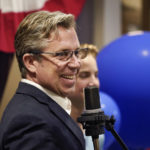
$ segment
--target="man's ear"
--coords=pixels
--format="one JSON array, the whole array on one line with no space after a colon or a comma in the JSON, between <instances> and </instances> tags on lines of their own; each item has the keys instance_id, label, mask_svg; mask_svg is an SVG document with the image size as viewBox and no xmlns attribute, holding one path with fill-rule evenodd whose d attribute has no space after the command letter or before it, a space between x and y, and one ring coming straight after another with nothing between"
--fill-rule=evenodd
<instances>
[{"instance_id":1,"label":"man's ear","mask_svg":"<svg viewBox=\"0 0 150 150\"><path fill-rule=\"evenodd\" d=\"M36 61L34 57L33 56L33 55L27 53L23 55L23 62L26 68L29 72L35 73L36 71L36 65L35 61Z\"/></svg>"}]
</instances>

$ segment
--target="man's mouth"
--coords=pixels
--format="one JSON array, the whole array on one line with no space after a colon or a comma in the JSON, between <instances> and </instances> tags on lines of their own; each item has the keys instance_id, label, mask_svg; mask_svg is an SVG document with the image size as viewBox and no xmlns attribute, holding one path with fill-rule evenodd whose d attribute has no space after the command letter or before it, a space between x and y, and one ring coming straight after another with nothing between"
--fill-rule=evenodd
<instances>
[{"instance_id":1,"label":"man's mouth","mask_svg":"<svg viewBox=\"0 0 150 150\"><path fill-rule=\"evenodd\" d=\"M62 78L73 80L75 77L75 75L61 75L61 77L64 77Z\"/></svg>"}]
</instances>

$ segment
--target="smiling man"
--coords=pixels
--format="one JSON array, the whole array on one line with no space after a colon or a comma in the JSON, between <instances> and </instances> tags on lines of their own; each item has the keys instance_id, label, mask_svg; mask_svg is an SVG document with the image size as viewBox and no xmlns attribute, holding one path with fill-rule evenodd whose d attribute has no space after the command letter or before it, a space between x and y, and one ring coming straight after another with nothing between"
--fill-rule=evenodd
<instances>
[{"instance_id":1,"label":"smiling man","mask_svg":"<svg viewBox=\"0 0 150 150\"><path fill-rule=\"evenodd\" d=\"M0 125L0 149L3 150L9 149L10 150L29 150L33 149L40 150L84 150L85 148L84 140L82 132L75 122L71 118L64 109L65 109L65 101L69 101L66 97L68 93L73 92L76 81L76 77L80 67L80 63L81 59L85 58L87 54L87 49L81 48L79 42L75 29L75 24L74 17L70 14L66 14L59 12L54 12L40 11L28 15L21 23L15 36L15 43L16 55L21 73L22 79L14 96L11 100L4 112Z\"/></svg>"}]
</instances>

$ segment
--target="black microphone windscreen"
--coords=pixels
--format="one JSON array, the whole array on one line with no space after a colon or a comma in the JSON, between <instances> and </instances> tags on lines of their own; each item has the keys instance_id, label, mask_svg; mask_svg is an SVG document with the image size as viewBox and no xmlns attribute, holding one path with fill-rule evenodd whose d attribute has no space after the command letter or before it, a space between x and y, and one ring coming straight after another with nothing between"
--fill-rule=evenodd
<instances>
[{"instance_id":1,"label":"black microphone windscreen","mask_svg":"<svg viewBox=\"0 0 150 150\"><path fill-rule=\"evenodd\" d=\"M98 109L101 108L100 103L99 90L100 89L94 86L90 86L92 87L88 87L84 88L85 107L86 110Z\"/></svg>"}]
</instances>

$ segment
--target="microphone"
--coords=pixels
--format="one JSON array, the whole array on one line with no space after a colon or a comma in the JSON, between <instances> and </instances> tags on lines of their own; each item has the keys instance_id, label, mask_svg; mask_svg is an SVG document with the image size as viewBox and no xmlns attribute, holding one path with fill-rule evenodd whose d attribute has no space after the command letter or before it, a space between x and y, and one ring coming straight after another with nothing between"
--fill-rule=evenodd
<instances>
[{"instance_id":1,"label":"microphone","mask_svg":"<svg viewBox=\"0 0 150 150\"><path fill-rule=\"evenodd\" d=\"M84 88L84 110L80 117L77 118L77 121L82 124L83 128L85 131L86 136L92 136L93 143L94 149L95 150L99 150L99 141L98 139L100 134L104 134L104 127L113 134L113 135L122 147L124 150L128 150L127 146L125 144L118 134L116 132L113 127L114 123L115 123L115 119L113 115L110 117L106 115L105 115L103 110L101 110L100 99L99 94L99 90L97 87L93 86L89 87Z\"/></svg>"},{"instance_id":2,"label":"microphone","mask_svg":"<svg viewBox=\"0 0 150 150\"><path fill-rule=\"evenodd\" d=\"M88 87L84 88L84 96L85 102L84 100L85 108L85 113L95 113L99 112L101 107L100 103L99 90L98 88L91 86L93 87Z\"/></svg>"},{"instance_id":3,"label":"microphone","mask_svg":"<svg viewBox=\"0 0 150 150\"><path fill-rule=\"evenodd\" d=\"M93 146L94 146L94 150L99 150L99 134L104 134L104 129L106 117L104 114L104 111L101 110L100 99L99 94L99 90L98 88L94 86L92 86L84 88L84 110L80 117L76 120L81 123L83 127L84 130L85 128L85 132L86 136L92 136Z\"/></svg>"},{"instance_id":4,"label":"microphone","mask_svg":"<svg viewBox=\"0 0 150 150\"><path fill-rule=\"evenodd\" d=\"M82 112L81 116L76 120L81 123L83 127L84 130L85 128L85 132L87 136L92 136L94 138L98 138L99 136L99 134L104 134L104 131L105 121L107 117L104 115L104 111L101 110L100 101L99 93L99 89L98 88L94 86L92 86L84 88L84 103L85 107L83 113Z\"/></svg>"}]
</instances>

